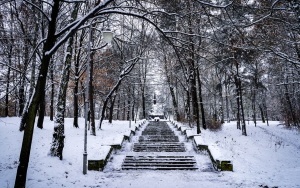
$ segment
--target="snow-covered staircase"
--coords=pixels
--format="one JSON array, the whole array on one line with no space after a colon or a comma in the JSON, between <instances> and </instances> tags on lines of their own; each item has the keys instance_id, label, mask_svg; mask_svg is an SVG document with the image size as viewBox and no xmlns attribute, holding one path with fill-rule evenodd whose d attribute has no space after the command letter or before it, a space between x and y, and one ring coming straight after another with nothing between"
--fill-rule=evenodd
<instances>
[{"instance_id":1,"label":"snow-covered staircase","mask_svg":"<svg viewBox=\"0 0 300 188\"><path fill-rule=\"evenodd\" d=\"M122 169L125 170L152 169L155 170L194 170L198 169L194 156L186 155L186 149L184 143L180 142L178 137L166 122L160 121L162 122L150 122L139 137L138 142L133 144L133 153L137 155L126 156L122 164Z\"/></svg>"},{"instance_id":2,"label":"snow-covered staircase","mask_svg":"<svg viewBox=\"0 0 300 188\"><path fill-rule=\"evenodd\" d=\"M126 156L121 169L126 170L135 169L133 170L142 169L163 170L197 170L196 166L195 168L196 162L193 156L162 156L158 155L160 156Z\"/></svg>"}]
</instances>

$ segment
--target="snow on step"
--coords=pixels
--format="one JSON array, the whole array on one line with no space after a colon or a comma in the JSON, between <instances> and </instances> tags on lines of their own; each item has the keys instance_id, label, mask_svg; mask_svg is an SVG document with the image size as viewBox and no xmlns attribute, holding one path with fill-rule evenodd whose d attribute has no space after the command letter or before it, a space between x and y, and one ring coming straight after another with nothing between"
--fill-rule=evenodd
<instances>
[{"instance_id":1,"label":"snow on step","mask_svg":"<svg viewBox=\"0 0 300 188\"><path fill-rule=\"evenodd\" d=\"M147 135L143 136L140 136L139 138L139 142L179 142L178 136L168 135L163 135L165 136L159 135Z\"/></svg>"},{"instance_id":2,"label":"snow on step","mask_svg":"<svg viewBox=\"0 0 300 188\"><path fill-rule=\"evenodd\" d=\"M158 170L195 170L197 169L196 164L196 162L193 156L127 156L124 161L122 165L122 169L125 170L137 170L141 169Z\"/></svg>"},{"instance_id":3,"label":"snow on step","mask_svg":"<svg viewBox=\"0 0 300 188\"><path fill-rule=\"evenodd\" d=\"M139 170L143 169L148 170L198 170L197 165L194 156L184 156L184 152L186 152L186 147L185 149L184 143L180 143L178 138L173 131L166 122L150 122L139 137L139 143L134 143L133 148L133 152L139 152L140 156L126 156L123 162L122 167L123 170ZM157 155L153 156L145 155L140 155L144 152L157 152ZM158 152L169 152L162 155ZM180 156L173 156L179 154L175 152L181 152Z\"/></svg>"},{"instance_id":4,"label":"snow on step","mask_svg":"<svg viewBox=\"0 0 300 188\"><path fill-rule=\"evenodd\" d=\"M169 142L165 142L167 143L161 142L163 143L135 143L134 146L133 151L138 152L185 152L186 150L183 143Z\"/></svg>"}]
</instances>

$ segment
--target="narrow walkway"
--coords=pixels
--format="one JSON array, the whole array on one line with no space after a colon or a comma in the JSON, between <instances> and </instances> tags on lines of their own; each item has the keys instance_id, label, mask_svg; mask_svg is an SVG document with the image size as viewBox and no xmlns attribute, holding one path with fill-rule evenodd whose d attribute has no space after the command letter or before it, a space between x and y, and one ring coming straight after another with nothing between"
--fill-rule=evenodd
<instances>
[{"instance_id":1,"label":"narrow walkway","mask_svg":"<svg viewBox=\"0 0 300 188\"><path fill-rule=\"evenodd\" d=\"M169 126L166 122L160 121L158 122L150 122L142 132L138 138L137 142L133 144L132 152L124 158L121 169L124 170L151 169L156 170L198 170L195 157L189 154L186 150L185 144L179 140L179 138Z\"/></svg>"}]
</instances>

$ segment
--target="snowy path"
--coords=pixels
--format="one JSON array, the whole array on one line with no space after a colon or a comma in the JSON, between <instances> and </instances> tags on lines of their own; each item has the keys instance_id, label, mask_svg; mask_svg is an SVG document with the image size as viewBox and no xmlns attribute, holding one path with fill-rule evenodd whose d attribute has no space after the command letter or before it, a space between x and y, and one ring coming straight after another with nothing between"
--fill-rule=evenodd
<instances>
[{"instance_id":1,"label":"snowy path","mask_svg":"<svg viewBox=\"0 0 300 188\"><path fill-rule=\"evenodd\" d=\"M240 130L236 130L236 122L227 123L223 125L222 130L216 131L202 130L201 136L206 142L216 144L233 156L234 172L217 172L212 170L211 163L207 155L194 152L191 142L187 142L184 136L170 125L170 127L178 137L180 142L184 144L186 150L184 155L192 155L196 158L198 170L122 170L121 165L126 155L135 155L132 149L145 127L141 128L130 142L125 142L121 150L116 151L104 171L88 171L87 175L82 175L82 161L84 130L84 119L80 118L80 129L73 128L73 119L66 118L66 136L64 154L64 159L61 161L48 155L53 131L53 123L46 117L43 130L35 129L27 180L27 187L34 188L82 187L123 188L133 187L140 188L197 188L201 187L220 188L259 188L268 186L268 188L300 188L300 181L299 177L300 171L300 131L287 129L278 122L271 122L269 127L259 121L256 128L253 123L247 123L248 137L242 136ZM0 118L0 164L0 187L13 188L23 134L17 130L21 118ZM97 132L97 136L88 135L88 157L95 152L105 153L103 149L117 141L131 130L127 121L115 121L111 124L105 121L102 130ZM191 133L195 134L196 130L192 128ZM154 152L145 152L150 155L154 155ZM281 143L280 148L276 143ZM183 154L179 151L178 156ZM164 155L169 154L164 151Z\"/></svg>"}]
</instances>

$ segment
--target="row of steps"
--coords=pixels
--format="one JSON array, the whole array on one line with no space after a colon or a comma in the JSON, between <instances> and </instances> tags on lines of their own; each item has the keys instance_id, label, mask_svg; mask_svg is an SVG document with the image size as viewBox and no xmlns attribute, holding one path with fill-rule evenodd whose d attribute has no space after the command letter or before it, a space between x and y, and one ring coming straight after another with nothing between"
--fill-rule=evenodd
<instances>
[{"instance_id":1,"label":"row of steps","mask_svg":"<svg viewBox=\"0 0 300 188\"><path fill-rule=\"evenodd\" d=\"M144 131L143 130L142 135L171 135L175 136L174 132L171 130L166 130L156 131L153 130L149 131L146 132Z\"/></svg>"},{"instance_id":2,"label":"row of steps","mask_svg":"<svg viewBox=\"0 0 300 188\"><path fill-rule=\"evenodd\" d=\"M143 135L145 136L140 136L139 138L139 142L179 142L179 140L178 136L172 135Z\"/></svg>"},{"instance_id":3,"label":"row of steps","mask_svg":"<svg viewBox=\"0 0 300 188\"><path fill-rule=\"evenodd\" d=\"M197 170L195 157L193 156L182 156L186 150L184 143L179 142L179 138L169 126L166 122L150 122L147 126L143 131L139 137L138 142L133 144L133 152L140 152L138 156L126 156L123 162L122 167L123 170L137 170L141 169L156 170ZM149 156L146 152L155 152L158 154L152 157L153 153ZM159 152L168 152L168 155L163 155ZM142 151L146 155L142 156Z\"/></svg>"},{"instance_id":4,"label":"row of steps","mask_svg":"<svg viewBox=\"0 0 300 188\"><path fill-rule=\"evenodd\" d=\"M196 166L195 168L196 162L193 156L126 156L126 157L123 163L122 168L124 170L137 170L141 169L162 170L197 170Z\"/></svg>"},{"instance_id":5,"label":"row of steps","mask_svg":"<svg viewBox=\"0 0 300 188\"><path fill-rule=\"evenodd\" d=\"M184 144L185 143L167 142L163 142L161 143L135 143L133 149L134 152L185 152L186 150Z\"/></svg>"}]
</instances>

